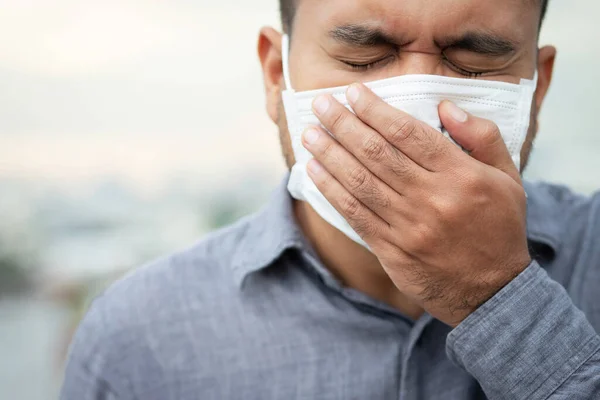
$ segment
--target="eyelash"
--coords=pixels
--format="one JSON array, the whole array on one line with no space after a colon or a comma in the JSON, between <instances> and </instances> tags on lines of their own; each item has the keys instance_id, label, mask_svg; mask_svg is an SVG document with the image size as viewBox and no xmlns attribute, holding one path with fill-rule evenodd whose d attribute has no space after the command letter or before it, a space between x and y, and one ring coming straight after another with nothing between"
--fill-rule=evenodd
<instances>
[{"instance_id":1,"label":"eyelash","mask_svg":"<svg viewBox=\"0 0 600 400\"><path fill-rule=\"evenodd\" d=\"M442 60L449 65L451 69L460 74L466 76L470 78L475 78L480 76L484 74L484 72L476 72L467 70L460 67L448 59L444 53L442 53Z\"/></svg>"},{"instance_id":2,"label":"eyelash","mask_svg":"<svg viewBox=\"0 0 600 400\"><path fill-rule=\"evenodd\" d=\"M366 71L371 69L382 63L389 61L392 56L388 56L384 58L370 63L364 64L357 64L342 60L343 63L351 67L352 69L360 71ZM442 53L442 60L447 63L451 68L462 75L466 76L470 78L475 78L480 76L484 74L483 72L476 72L467 70L460 67L455 64L451 61Z\"/></svg>"},{"instance_id":3,"label":"eyelash","mask_svg":"<svg viewBox=\"0 0 600 400\"><path fill-rule=\"evenodd\" d=\"M376 61L364 64L357 64L342 60L343 63L351 67L352 69L360 71L364 71L369 70L381 64L389 62L393 55L389 55L385 57Z\"/></svg>"}]
</instances>

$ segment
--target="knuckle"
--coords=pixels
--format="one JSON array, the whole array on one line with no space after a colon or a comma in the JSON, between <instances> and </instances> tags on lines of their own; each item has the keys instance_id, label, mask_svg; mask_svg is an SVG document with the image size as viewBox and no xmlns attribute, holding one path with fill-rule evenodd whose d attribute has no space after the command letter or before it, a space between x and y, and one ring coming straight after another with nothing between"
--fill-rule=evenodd
<instances>
[{"instance_id":1,"label":"knuckle","mask_svg":"<svg viewBox=\"0 0 600 400\"><path fill-rule=\"evenodd\" d=\"M440 135L439 137L435 137L432 135L438 135L438 131L434 132L430 132L430 140L429 141L430 145L425 147L431 150L426 154L430 159L436 157L443 157L447 156L451 148L451 143Z\"/></svg>"},{"instance_id":2,"label":"knuckle","mask_svg":"<svg viewBox=\"0 0 600 400\"><path fill-rule=\"evenodd\" d=\"M423 253L427 251L432 249L435 245L434 240L435 237L433 228L429 225L423 222L417 224L411 229L411 233L408 242L408 247L410 248L410 252L415 253Z\"/></svg>"},{"instance_id":3,"label":"knuckle","mask_svg":"<svg viewBox=\"0 0 600 400\"><path fill-rule=\"evenodd\" d=\"M460 178L466 190L471 191L478 191L481 185L482 181L482 174L478 171L470 168L462 171Z\"/></svg>"},{"instance_id":4,"label":"knuckle","mask_svg":"<svg viewBox=\"0 0 600 400\"><path fill-rule=\"evenodd\" d=\"M396 151L394 154L394 159L390 167L391 172L396 176L403 179L403 182L412 181L415 177L415 172L413 168L409 159L404 155Z\"/></svg>"},{"instance_id":5,"label":"knuckle","mask_svg":"<svg viewBox=\"0 0 600 400\"><path fill-rule=\"evenodd\" d=\"M375 185L373 188L369 188L368 192L364 194L364 201L371 209L376 210L383 210L392 207L392 201L389 195Z\"/></svg>"},{"instance_id":6,"label":"knuckle","mask_svg":"<svg viewBox=\"0 0 600 400\"><path fill-rule=\"evenodd\" d=\"M379 140L376 138L371 137L364 142L363 148L363 152L366 158L372 161L378 162L382 161L385 157L386 151L386 144L383 140Z\"/></svg>"},{"instance_id":7,"label":"knuckle","mask_svg":"<svg viewBox=\"0 0 600 400\"><path fill-rule=\"evenodd\" d=\"M420 143L421 152L423 158L427 160L430 160L440 156L439 150L440 146L437 143L429 141L423 142L424 143Z\"/></svg>"},{"instance_id":8,"label":"knuckle","mask_svg":"<svg viewBox=\"0 0 600 400\"><path fill-rule=\"evenodd\" d=\"M359 111L358 109L359 114L365 117L371 117L375 114L376 104L372 99L369 99L364 101L361 105Z\"/></svg>"},{"instance_id":9,"label":"knuckle","mask_svg":"<svg viewBox=\"0 0 600 400\"><path fill-rule=\"evenodd\" d=\"M369 184L369 176L367 172L364 168L360 167L356 167L351 170L348 176L348 181L350 186L352 190L357 191L364 192L366 188Z\"/></svg>"},{"instance_id":10,"label":"knuckle","mask_svg":"<svg viewBox=\"0 0 600 400\"><path fill-rule=\"evenodd\" d=\"M445 156L450 148L450 142L443 137L441 133L434 129L420 129L418 135L413 135L413 139L418 145L422 152L422 156L427 160L431 160Z\"/></svg>"},{"instance_id":11,"label":"knuckle","mask_svg":"<svg viewBox=\"0 0 600 400\"><path fill-rule=\"evenodd\" d=\"M379 193L377 197L377 204L379 208L386 209L391 207L392 206L392 202L389 196L386 195L382 193Z\"/></svg>"},{"instance_id":12,"label":"knuckle","mask_svg":"<svg viewBox=\"0 0 600 400\"><path fill-rule=\"evenodd\" d=\"M379 228L377 223L371 219L366 215L360 214L351 219L351 226L361 237L366 238L374 238L379 236Z\"/></svg>"},{"instance_id":13,"label":"knuckle","mask_svg":"<svg viewBox=\"0 0 600 400\"><path fill-rule=\"evenodd\" d=\"M360 207L360 202L355 197L348 195L343 199L341 206L344 212L349 218L354 219L359 215Z\"/></svg>"},{"instance_id":14,"label":"knuckle","mask_svg":"<svg viewBox=\"0 0 600 400\"><path fill-rule=\"evenodd\" d=\"M449 197L437 197L432 200L432 205L431 207L436 215L436 220L445 222L453 224L455 222L460 219L462 213L461 206L458 202Z\"/></svg>"},{"instance_id":15,"label":"knuckle","mask_svg":"<svg viewBox=\"0 0 600 400\"><path fill-rule=\"evenodd\" d=\"M327 141L327 143L323 144L320 152L323 158L327 158L329 159L333 158L334 147L332 142L331 141Z\"/></svg>"},{"instance_id":16,"label":"knuckle","mask_svg":"<svg viewBox=\"0 0 600 400\"><path fill-rule=\"evenodd\" d=\"M331 121L331 130L334 131L339 132L345 130L352 129L347 127L348 117L347 119L347 114L344 112L340 111L335 113L336 114L332 116Z\"/></svg>"},{"instance_id":17,"label":"knuckle","mask_svg":"<svg viewBox=\"0 0 600 400\"><path fill-rule=\"evenodd\" d=\"M479 132L477 132L478 136L481 137L484 143L492 145L497 143L502 140L501 134L497 125L491 121L487 121L481 125L478 129Z\"/></svg>"},{"instance_id":18,"label":"knuckle","mask_svg":"<svg viewBox=\"0 0 600 400\"><path fill-rule=\"evenodd\" d=\"M391 121L387 129L389 137L393 143L399 143L404 141L415 136L417 126L411 118L407 116L402 115L398 116Z\"/></svg>"},{"instance_id":19,"label":"knuckle","mask_svg":"<svg viewBox=\"0 0 600 400\"><path fill-rule=\"evenodd\" d=\"M375 224L368 220L364 219L360 219L355 221L354 229L360 236L365 237L378 237L378 231Z\"/></svg>"},{"instance_id":20,"label":"knuckle","mask_svg":"<svg viewBox=\"0 0 600 400\"><path fill-rule=\"evenodd\" d=\"M355 194L357 198L361 199L370 207L374 206L378 209L386 209L392 206L392 202L389 196L374 180L369 171L362 167L356 167L348 174L348 185L351 192Z\"/></svg>"}]
</instances>

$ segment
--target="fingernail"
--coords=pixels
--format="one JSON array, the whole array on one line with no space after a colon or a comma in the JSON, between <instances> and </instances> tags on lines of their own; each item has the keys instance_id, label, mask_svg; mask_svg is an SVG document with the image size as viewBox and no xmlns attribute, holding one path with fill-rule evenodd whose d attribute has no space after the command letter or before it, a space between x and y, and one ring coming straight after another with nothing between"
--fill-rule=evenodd
<instances>
[{"instance_id":1,"label":"fingernail","mask_svg":"<svg viewBox=\"0 0 600 400\"><path fill-rule=\"evenodd\" d=\"M360 94L360 89L357 84L354 84L350 86L349 87L346 94L347 100L351 103L355 103L358 101Z\"/></svg>"},{"instance_id":2,"label":"fingernail","mask_svg":"<svg viewBox=\"0 0 600 400\"><path fill-rule=\"evenodd\" d=\"M315 128L311 128L304 132L303 137L305 142L309 144L313 144L317 142L320 136L320 134Z\"/></svg>"},{"instance_id":3,"label":"fingernail","mask_svg":"<svg viewBox=\"0 0 600 400\"><path fill-rule=\"evenodd\" d=\"M326 113L329 108L330 104L330 101L327 95L320 95L315 99L313 103L313 107L316 113L321 115Z\"/></svg>"},{"instance_id":4,"label":"fingernail","mask_svg":"<svg viewBox=\"0 0 600 400\"><path fill-rule=\"evenodd\" d=\"M451 117L457 121L461 123L462 123L466 122L468 117L467 113L457 106L452 102L448 101L447 104L447 109Z\"/></svg>"},{"instance_id":5,"label":"fingernail","mask_svg":"<svg viewBox=\"0 0 600 400\"><path fill-rule=\"evenodd\" d=\"M307 167L314 175L318 175L319 174L323 171L323 167L322 166L317 160L313 159L312 159L308 162Z\"/></svg>"}]
</instances>

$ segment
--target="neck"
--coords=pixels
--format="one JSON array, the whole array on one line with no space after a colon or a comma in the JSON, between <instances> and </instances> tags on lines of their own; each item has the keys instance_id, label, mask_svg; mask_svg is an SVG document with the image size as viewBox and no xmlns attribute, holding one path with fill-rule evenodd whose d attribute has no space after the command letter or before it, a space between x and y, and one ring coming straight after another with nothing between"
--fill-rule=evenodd
<instances>
[{"instance_id":1,"label":"neck","mask_svg":"<svg viewBox=\"0 0 600 400\"><path fill-rule=\"evenodd\" d=\"M341 232L322 219L307 202L294 201L294 212L299 225L308 240L325 266L343 285L357 290L377 300L392 306L411 318L416 319L423 313L422 309L399 291L385 272L376 256L365 248L351 240Z\"/></svg>"}]
</instances>

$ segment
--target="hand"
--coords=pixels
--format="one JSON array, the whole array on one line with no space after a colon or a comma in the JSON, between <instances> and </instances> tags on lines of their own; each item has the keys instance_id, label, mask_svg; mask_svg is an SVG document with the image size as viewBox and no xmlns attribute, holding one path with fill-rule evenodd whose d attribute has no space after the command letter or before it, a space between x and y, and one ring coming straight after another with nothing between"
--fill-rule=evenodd
<instances>
[{"instance_id":1,"label":"hand","mask_svg":"<svg viewBox=\"0 0 600 400\"><path fill-rule=\"evenodd\" d=\"M314 112L333 137L319 127L310 128L303 135L303 144L315 157L308 164L309 174L319 189L370 247L397 288L419 304L433 316L451 326L456 326L524 270L531 263L526 236L526 198L519 174L495 124L468 114L447 100L439 105L439 113L443 124L455 141L471 154L465 153L436 130L387 104L362 84L353 84L348 90L347 97L356 115L346 109L330 95L319 96L313 103Z\"/></svg>"}]
</instances>

